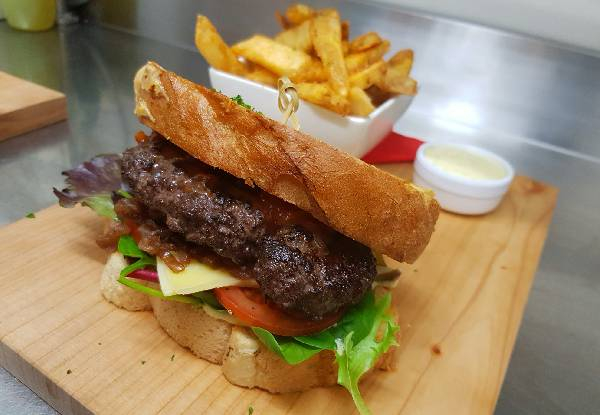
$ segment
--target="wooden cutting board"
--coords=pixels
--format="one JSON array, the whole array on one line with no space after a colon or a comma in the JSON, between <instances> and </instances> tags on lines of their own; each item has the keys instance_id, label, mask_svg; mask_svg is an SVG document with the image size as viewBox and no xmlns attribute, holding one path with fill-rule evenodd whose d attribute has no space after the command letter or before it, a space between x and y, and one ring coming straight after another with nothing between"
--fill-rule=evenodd
<instances>
[{"instance_id":1,"label":"wooden cutting board","mask_svg":"<svg viewBox=\"0 0 600 415\"><path fill-rule=\"evenodd\" d=\"M92 241L101 228L93 212L84 208L64 209L55 206L38 213L35 219L23 219L0 230L0 363L55 408L65 414L97 413L102 414L247 414L249 405L253 406L255 414L350 414L355 406L342 387L321 388L301 393L278 395L236 387L228 383L221 374L220 367L198 359L172 341L159 327L150 312L125 312L103 301L99 291L99 276L106 256ZM379 372L362 383L362 390L374 414L483 414L493 412L511 353L556 201L557 189L525 177L517 177L499 209L488 216L468 217L442 213L430 244L420 259L413 266L403 266L403 276L396 290L396 303L402 334L395 371ZM409 167L391 167L397 174L409 175Z\"/></svg>"},{"instance_id":2,"label":"wooden cutting board","mask_svg":"<svg viewBox=\"0 0 600 415\"><path fill-rule=\"evenodd\" d=\"M0 141L62 120L67 119L67 108L65 95L59 92L21 79L0 71Z\"/></svg>"}]
</instances>

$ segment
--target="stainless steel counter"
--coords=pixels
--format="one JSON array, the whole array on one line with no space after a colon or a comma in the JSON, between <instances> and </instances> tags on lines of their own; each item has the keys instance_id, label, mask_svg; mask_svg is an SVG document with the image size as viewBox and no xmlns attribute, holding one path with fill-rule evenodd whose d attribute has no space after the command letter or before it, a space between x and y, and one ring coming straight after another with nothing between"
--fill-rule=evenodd
<instances>
[{"instance_id":1,"label":"stainless steel counter","mask_svg":"<svg viewBox=\"0 0 600 415\"><path fill-rule=\"evenodd\" d=\"M519 172L556 185L561 190L558 205L496 411L497 414L597 414L600 401L600 59L554 45L476 26L403 13L397 10L354 3L326 2L341 8L344 16L351 20L354 34L375 28L391 40L394 48L411 47L417 52L413 76L421 82L421 90L412 107L396 126L397 131L429 140L470 142L489 148L510 160ZM136 68L149 58L197 82L208 83L205 63L193 48L193 21L195 13L203 12L213 18L228 42L257 31L274 33L273 11L277 2L268 0L252 2L252 8L245 1L166 2L147 0L143 11L135 9L116 14L98 2L93 18L134 32L138 35L87 25L34 34L15 32L0 23L0 69L67 93L70 120L0 143L0 223L7 223L54 203L50 188L61 184L60 171L98 153L120 151L132 142L132 134L140 127L132 114L131 80ZM29 391L0 370L0 414L53 413L49 407L37 403ZM135 8L135 2L128 1L126 7Z\"/></svg>"}]
</instances>

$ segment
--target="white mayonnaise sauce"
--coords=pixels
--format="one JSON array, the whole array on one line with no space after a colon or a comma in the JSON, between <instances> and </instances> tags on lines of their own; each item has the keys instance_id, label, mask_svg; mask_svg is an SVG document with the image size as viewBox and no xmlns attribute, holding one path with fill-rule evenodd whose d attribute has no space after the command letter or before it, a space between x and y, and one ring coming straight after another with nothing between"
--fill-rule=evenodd
<instances>
[{"instance_id":1,"label":"white mayonnaise sauce","mask_svg":"<svg viewBox=\"0 0 600 415\"><path fill-rule=\"evenodd\" d=\"M479 153L460 148L449 146L435 145L426 149L424 153L425 158L444 171L471 179L486 180L498 180L506 177L508 173L505 167L496 160Z\"/></svg>"}]
</instances>

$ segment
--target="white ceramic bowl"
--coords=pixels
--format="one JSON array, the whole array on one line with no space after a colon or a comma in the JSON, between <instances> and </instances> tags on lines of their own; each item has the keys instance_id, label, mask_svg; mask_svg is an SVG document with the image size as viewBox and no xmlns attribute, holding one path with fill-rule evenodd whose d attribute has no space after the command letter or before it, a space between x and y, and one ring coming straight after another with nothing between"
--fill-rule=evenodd
<instances>
[{"instance_id":1,"label":"white ceramic bowl","mask_svg":"<svg viewBox=\"0 0 600 415\"><path fill-rule=\"evenodd\" d=\"M394 124L404 113L412 102L413 96L400 95L386 101L366 117L350 116L343 116L308 102L301 100L297 115L299 119L301 130L332 145L337 148L359 158L366 154L374 147L391 131ZM277 105L278 91L271 87L260 84L242 77L231 74L209 67L209 76L212 87L226 95L231 96L241 95L245 101L267 116L275 120L281 120L282 116Z\"/></svg>"},{"instance_id":2,"label":"white ceramic bowl","mask_svg":"<svg viewBox=\"0 0 600 415\"><path fill-rule=\"evenodd\" d=\"M508 162L495 154L475 146L456 144L443 144L428 143L421 145L417 153L414 165L413 182L420 187L432 189L442 209L456 213L472 215L487 213L495 209L498 205L507 191L514 177L514 170ZM445 169L436 164L426 156L427 149L435 146L457 150L480 156L482 160L486 160L502 168L505 173L501 178L491 179L470 178Z\"/></svg>"}]
</instances>

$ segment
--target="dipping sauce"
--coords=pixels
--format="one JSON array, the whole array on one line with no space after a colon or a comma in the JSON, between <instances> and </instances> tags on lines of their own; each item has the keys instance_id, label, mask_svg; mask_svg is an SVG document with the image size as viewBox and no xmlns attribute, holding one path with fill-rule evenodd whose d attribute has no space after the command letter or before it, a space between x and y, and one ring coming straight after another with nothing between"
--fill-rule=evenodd
<instances>
[{"instance_id":1,"label":"dipping sauce","mask_svg":"<svg viewBox=\"0 0 600 415\"><path fill-rule=\"evenodd\" d=\"M485 155L462 148L446 145L433 145L425 149L424 154L425 158L433 164L447 172L467 178L479 180L499 180L505 178L509 173L501 163L494 159Z\"/></svg>"}]
</instances>

